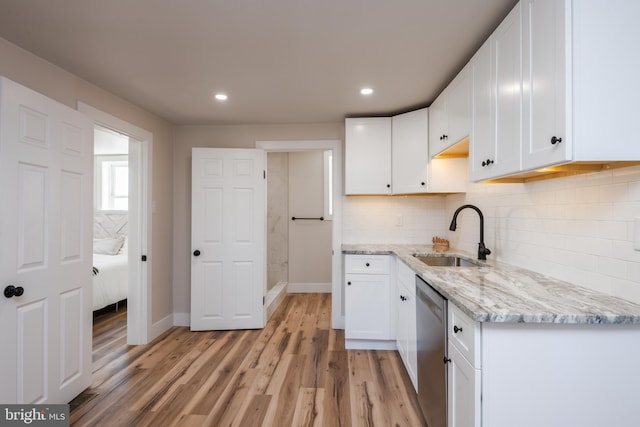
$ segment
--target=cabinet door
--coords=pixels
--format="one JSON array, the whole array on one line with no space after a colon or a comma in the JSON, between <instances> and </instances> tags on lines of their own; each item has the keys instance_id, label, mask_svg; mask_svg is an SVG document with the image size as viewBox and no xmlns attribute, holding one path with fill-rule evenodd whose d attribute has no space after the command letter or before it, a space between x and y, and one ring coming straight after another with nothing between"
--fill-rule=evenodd
<instances>
[{"instance_id":1,"label":"cabinet door","mask_svg":"<svg viewBox=\"0 0 640 427\"><path fill-rule=\"evenodd\" d=\"M486 169L491 169L493 165L489 162L495 161L494 129L492 125L492 102L493 97L491 73L491 47L490 40L487 40L470 61L470 72L473 90L472 105L472 126L469 157L470 179L476 181L484 179L492 173Z\"/></svg>"},{"instance_id":2,"label":"cabinet door","mask_svg":"<svg viewBox=\"0 0 640 427\"><path fill-rule=\"evenodd\" d=\"M428 149L429 136L428 129L428 110L425 108L392 117L392 193L397 194L411 194L427 192L427 169L429 160Z\"/></svg>"},{"instance_id":3,"label":"cabinet door","mask_svg":"<svg viewBox=\"0 0 640 427\"><path fill-rule=\"evenodd\" d=\"M390 293L390 282L389 275L355 274L344 275L346 280L345 299L345 338L352 339L387 340L392 338L390 313L391 313L389 297Z\"/></svg>"},{"instance_id":4,"label":"cabinet door","mask_svg":"<svg viewBox=\"0 0 640 427\"><path fill-rule=\"evenodd\" d=\"M447 90L446 88L431 105L429 108L429 151L431 156L437 155L450 146L447 139L448 133L447 102Z\"/></svg>"},{"instance_id":5,"label":"cabinet door","mask_svg":"<svg viewBox=\"0 0 640 427\"><path fill-rule=\"evenodd\" d=\"M565 76L567 52L565 39L566 35L565 22L566 2L562 0L523 0L523 77L524 81L523 124L524 131L522 165L525 170L538 168L571 160L571 142L568 138L566 118L566 83ZM562 142L553 144L552 137L562 138Z\"/></svg>"},{"instance_id":6,"label":"cabinet door","mask_svg":"<svg viewBox=\"0 0 640 427\"><path fill-rule=\"evenodd\" d=\"M453 344L449 341L449 355L450 361L448 365L448 376L447 427L479 427L481 422L480 413L480 389L481 383L480 379L481 371L472 367L470 363L466 360Z\"/></svg>"},{"instance_id":7,"label":"cabinet door","mask_svg":"<svg viewBox=\"0 0 640 427\"><path fill-rule=\"evenodd\" d=\"M448 97L447 102L448 133L447 141L449 146L454 144L469 136L471 124L471 84L468 67L465 67L450 84L447 88Z\"/></svg>"},{"instance_id":8,"label":"cabinet door","mask_svg":"<svg viewBox=\"0 0 640 427\"><path fill-rule=\"evenodd\" d=\"M416 322L415 278L415 273L404 264L398 261L397 292L396 298L397 316L397 327L396 331L397 345L398 350L408 374L416 391L417 391L417 345Z\"/></svg>"},{"instance_id":9,"label":"cabinet door","mask_svg":"<svg viewBox=\"0 0 640 427\"><path fill-rule=\"evenodd\" d=\"M345 194L389 194L391 190L391 118L386 117L382 118L373 118L345 119Z\"/></svg>"},{"instance_id":10,"label":"cabinet door","mask_svg":"<svg viewBox=\"0 0 640 427\"><path fill-rule=\"evenodd\" d=\"M410 288L404 288L407 293L407 298L405 306L407 327L406 338L406 355L407 361L406 367L415 389L417 391L418 386L417 381L417 339L416 306L415 283L412 283Z\"/></svg>"},{"instance_id":11,"label":"cabinet door","mask_svg":"<svg viewBox=\"0 0 640 427\"><path fill-rule=\"evenodd\" d=\"M408 299L408 294L401 280L398 278L396 285L396 289L397 293L395 301L397 308L396 340L397 349L408 372L408 367L409 361L407 357L408 353L408 324L409 318L407 313Z\"/></svg>"},{"instance_id":12,"label":"cabinet door","mask_svg":"<svg viewBox=\"0 0 640 427\"><path fill-rule=\"evenodd\" d=\"M521 88L522 84L521 65L521 20L520 5L517 5L505 19L473 58L471 64L474 97L472 110L473 120L472 140L470 150L471 161L470 170L470 178L475 182L514 173L520 171L521 121Z\"/></svg>"},{"instance_id":13,"label":"cabinet door","mask_svg":"<svg viewBox=\"0 0 640 427\"><path fill-rule=\"evenodd\" d=\"M490 169L492 176L499 176L519 171L522 135L521 122L522 89L521 30L521 7L518 3L496 30L492 37L492 64L494 68L493 76L495 80L492 84L495 96L494 116L495 124L495 162Z\"/></svg>"}]
</instances>

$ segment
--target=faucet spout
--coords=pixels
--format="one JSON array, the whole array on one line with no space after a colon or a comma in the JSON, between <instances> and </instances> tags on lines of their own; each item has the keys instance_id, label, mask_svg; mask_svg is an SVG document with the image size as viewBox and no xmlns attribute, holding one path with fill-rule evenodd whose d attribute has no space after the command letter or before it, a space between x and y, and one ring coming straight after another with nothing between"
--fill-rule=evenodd
<instances>
[{"instance_id":1,"label":"faucet spout","mask_svg":"<svg viewBox=\"0 0 640 427\"><path fill-rule=\"evenodd\" d=\"M468 208L475 210L478 214L480 219L480 241L478 245L478 260L486 260L486 255L491 254L491 250L485 247L484 240L484 217L480 209L475 206L470 204L466 204L458 208L455 212L452 219L449 229L451 231L455 231L457 227L457 218L460 212L465 209Z\"/></svg>"}]
</instances>

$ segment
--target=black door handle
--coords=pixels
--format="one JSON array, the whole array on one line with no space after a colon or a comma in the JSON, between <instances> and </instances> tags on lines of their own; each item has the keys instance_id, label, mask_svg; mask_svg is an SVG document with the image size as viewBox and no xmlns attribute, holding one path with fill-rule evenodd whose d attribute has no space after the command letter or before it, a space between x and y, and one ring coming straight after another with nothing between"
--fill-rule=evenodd
<instances>
[{"instance_id":1,"label":"black door handle","mask_svg":"<svg viewBox=\"0 0 640 427\"><path fill-rule=\"evenodd\" d=\"M193 253L193 255L197 257L198 255L199 257L201 253L200 250L195 250Z\"/></svg>"},{"instance_id":2,"label":"black door handle","mask_svg":"<svg viewBox=\"0 0 640 427\"><path fill-rule=\"evenodd\" d=\"M4 292L4 296L7 298L11 298L15 296L18 297L22 295L23 295L24 291L23 287L19 286L18 286L9 285L5 287Z\"/></svg>"},{"instance_id":3,"label":"black door handle","mask_svg":"<svg viewBox=\"0 0 640 427\"><path fill-rule=\"evenodd\" d=\"M550 141L552 145L563 142L561 137L559 138L553 135Z\"/></svg>"}]
</instances>

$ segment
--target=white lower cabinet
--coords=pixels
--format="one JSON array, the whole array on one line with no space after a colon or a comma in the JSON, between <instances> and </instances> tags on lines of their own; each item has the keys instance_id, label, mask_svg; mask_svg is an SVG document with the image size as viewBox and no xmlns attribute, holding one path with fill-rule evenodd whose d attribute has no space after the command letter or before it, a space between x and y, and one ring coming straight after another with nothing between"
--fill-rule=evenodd
<instances>
[{"instance_id":1,"label":"white lower cabinet","mask_svg":"<svg viewBox=\"0 0 640 427\"><path fill-rule=\"evenodd\" d=\"M448 384L447 409L448 427L465 427L480 426L480 402L481 370L473 367L450 340L449 347Z\"/></svg>"},{"instance_id":2,"label":"white lower cabinet","mask_svg":"<svg viewBox=\"0 0 640 427\"><path fill-rule=\"evenodd\" d=\"M481 381L480 358L480 324L472 320L451 303L448 304L448 334L448 385L447 408L447 427L481 427Z\"/></svg>"},{"instance_id":3,"label":"white lower cabinet","mask_svg":"<svg viewBox=\"0 0 640 427\"><path fill-rule=\"evenodd\" d=\"M637 362L637 356L640 352L640 325L628 325L574 324L475 322L449 301L448 310L448 427L559 427L574 426L589 427L612 426L637 427L640 419L640 407L638 403L637 386L640 381L640 366Z\"/></svg>"},{"instance_id":4,"label":"white lower cabinet","mask_svg":"<svg viewBox=\"0 0 640 427\"><path fill-rule=\"evenodd\" d=\"M396 337L397 348L405 367L414 387L417 392L417 348L416 315L415 273L401 261L398 261L396 287L397 291L396 298L397 315L396 332Z\"/></svg>"},{"instance_id":5,"label":"white lower cabinet","mask_svg":"<svg viewBox=\"0 0 640 427\"><path fill-rule=\"evenodd\" d=\"M345 327L346 349L395 349L396 345L395 340L395 307L390 302L395 294L395 287L391 287L392 263L395 259L388 255L345 255Z\"/></svg>"}]
</instances>

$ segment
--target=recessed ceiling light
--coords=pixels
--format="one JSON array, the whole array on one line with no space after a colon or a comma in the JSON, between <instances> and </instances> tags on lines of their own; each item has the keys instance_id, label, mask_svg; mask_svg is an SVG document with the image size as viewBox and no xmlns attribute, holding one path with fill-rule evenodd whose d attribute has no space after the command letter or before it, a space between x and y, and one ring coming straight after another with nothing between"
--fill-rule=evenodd
<instances>
[{"instance_id":1,"label":"recessed ceiling light","mask_svg":"<svg viewBox=\"0 0 640 427\"><path fill-rule=\"evenodd\" d=\"M374 92L372 88L368 87L367 87L360 89L360 93L363 95L370 95Z\"/></svg>"},{"instance_id":2,"label":"recessed ceiling light","mask_svg":"<svg viewBox=\"0 0 640 427\"><path fill-rule=\"evenodd\" d=\"M222 93L218 93L216 94L215 95L215 99L219 101L225 101L229 98L228 97L226 94Z\"/></svg>"}]
</instances>

